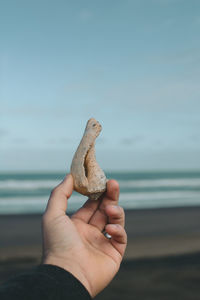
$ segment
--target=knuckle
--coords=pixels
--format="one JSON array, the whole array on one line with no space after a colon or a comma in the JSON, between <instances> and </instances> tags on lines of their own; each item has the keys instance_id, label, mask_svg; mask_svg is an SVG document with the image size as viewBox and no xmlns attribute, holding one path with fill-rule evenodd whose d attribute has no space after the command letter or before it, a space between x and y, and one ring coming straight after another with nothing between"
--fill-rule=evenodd
<instances>
[{"instance_id":1,"label":"knuckle","mask_svg":"<svg viewBox=\"0 0 200 300\"><path fill-rule=\"evenodd\" d=\"M118 214L117 215L120 220L124 220L125 215L124 210L123 208L119 206L118 209Z\"/></svg>"},{"instance_id":2,"label":"knuckle","mask_svg":"<svg viewBox=\"0 0 200 300\"><path fill-rule=\"evenodd\" d=\"M122 232L122 228L123 229L121 225L117 223L116 222L115 227L119 235L120 234L121 236Z\"/></svg>"}]
</instances>

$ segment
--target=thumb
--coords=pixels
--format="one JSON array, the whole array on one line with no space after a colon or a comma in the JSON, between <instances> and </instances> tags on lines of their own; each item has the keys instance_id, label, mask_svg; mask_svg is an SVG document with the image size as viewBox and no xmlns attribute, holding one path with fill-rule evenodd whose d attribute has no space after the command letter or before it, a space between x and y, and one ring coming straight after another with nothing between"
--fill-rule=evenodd
<instances>
[{"instance_id":1,"label":"thumb","mask_svg":"<svg viewBox=\"0 0 200 300\"><path fill-rule=\"evenodd\" d=\"M71 174L68 174L61 183L52 190L50 197L47 204L46 213L56 216L55 215L65 214L67 209L67 201L70 197L72 193L74 185L73 182L73 178Z\"/></svg>"}]
</instances>

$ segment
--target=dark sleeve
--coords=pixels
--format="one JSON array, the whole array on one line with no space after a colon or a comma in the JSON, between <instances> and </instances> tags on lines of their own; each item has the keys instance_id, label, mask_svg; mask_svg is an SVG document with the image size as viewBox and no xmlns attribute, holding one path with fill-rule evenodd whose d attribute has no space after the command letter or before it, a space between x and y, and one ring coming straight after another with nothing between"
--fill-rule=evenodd
<instances>
[{"instance_id":1,"label":"dark sleeve","mask_svg":"<svg viewBox=\"0 0 200 300\"><path fill-rule=\"evenodd\" d=\"M51 300L88 300L92 300L88 292L84 286L70 273L59 267L51 265L40 265L30 271L17 276L9 280L3 284L0 288L0 299L3 300Z\"/></svg>"}]
</instances>

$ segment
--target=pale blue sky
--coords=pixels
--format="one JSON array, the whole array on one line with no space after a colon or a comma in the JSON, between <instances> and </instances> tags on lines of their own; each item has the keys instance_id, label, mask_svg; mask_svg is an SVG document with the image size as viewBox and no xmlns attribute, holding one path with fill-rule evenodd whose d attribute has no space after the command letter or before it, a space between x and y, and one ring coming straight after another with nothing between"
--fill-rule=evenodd
<instances>
[{"instance_id":1,"label":"pale blue sky","mask_svg":"<svg viewBox=\"0 0 200 300\"><path fill-rule=\"evenodd\" d=\"M106 169L164 169L168 168L181 169L189 169L200 168L200 47L200 1L196 0L98 0L89 1L43 0L25 1L19 0L0 0L0 145L1 149L0 164L2 170L63 170L69 167L73 153L78 145L87 120L93 116L104 126L97 145L97 156L100 164Z\"/></svg>"}]
</instances>

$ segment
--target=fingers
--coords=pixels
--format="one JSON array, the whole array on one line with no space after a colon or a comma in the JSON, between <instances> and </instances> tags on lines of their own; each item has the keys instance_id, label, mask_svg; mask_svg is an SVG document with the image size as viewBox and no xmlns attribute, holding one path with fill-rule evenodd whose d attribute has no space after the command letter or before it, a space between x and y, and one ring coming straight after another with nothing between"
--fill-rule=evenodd
<instances>
[{"instance_id":1,"label":"fingers","mask_svg":"<svg viewBox=\"0 0 200 300\"><path fill-rule=\"evenodd\" d=\"M120 254L122 257L124 254L127 242L127 235L124 228L125 222L125 214L123 208L119 206L115 205L108 205L105 207L105 211L108 217L108 223L110 223L105 226L105 230L111 237L110 242L114 247Z\"/></svg>"},{"instance_id":2,"label":"fingers","mask_svg":"<svg viewBox=\"0 0 200 300\"><path fill-rule=\"evenodd\" d=\"M127 235L125 230L121 225L117 224L109 224L107 225L106 225L105 229L108 234L112 236L111 237L110 241L117 251L123 256L126 248L127 242Z\"/></svg>"},{"instance_id":3,"label":"fingers","mask_svg":"<svg viewBox=\"0 0 200 300\"><path fill-rule=\"evenodd\" d=\"M60 215L61 213L65 214L67 209L67 199L71 196L73 189L73 178L71 174L68 174L61 183L52 190L47 206L45 214L46 213L56 216L54 215Z\"/></svg>"},{"instance_id":4,"label":"fingers","mask_svg":"<svg viewBox=\"0 0 200 300\"><path fill-rule=\"evenodd\" d=\"M89 224L96 226L101 231L103 230L105 226L108 222L108 216L107 216L105 211L105 207L109 205L116 205L118 204L119 196L119 184L114 180L109 180L107 183L107 190L98 208L94 213L91 218L89 222Z\"/></svg>"},{"instance_id":5,"label":"fingers","mask_svg":"<svg viewBox=\"0 0 200 300\"><path fill-rule=\"evenodd\" d=\"M109 180L107 183L107 190L99 208L103 210L107 205L116 205L118 204L119 196L119 185L117 181L113 180Z\"/></svg>"},{"instance_id":6,"label":"fingers","mask_svg":"<svg viewBox=\"0 0 200 300\"><path fill-rule=\"evenodd\" d=\"M75 218L79 219L86 223L88 223L92 216L95 212L97 209L99 205L99 201L93 200L88 199L82 207L72 215L71 219Z\"/></svg>"},{"instance_id":7,"label":"fingers","mask_svg":"<svg viewBox=\"0 0 200 300\"><path fill-rule=\"evenodd\" d=\"M113 224L118 224L124 227L125 221L125 214L123 208L119 206L113 205L109 205L105 207L105 212L108 217L108 223Z\"/></svg>"}]
</instances>

